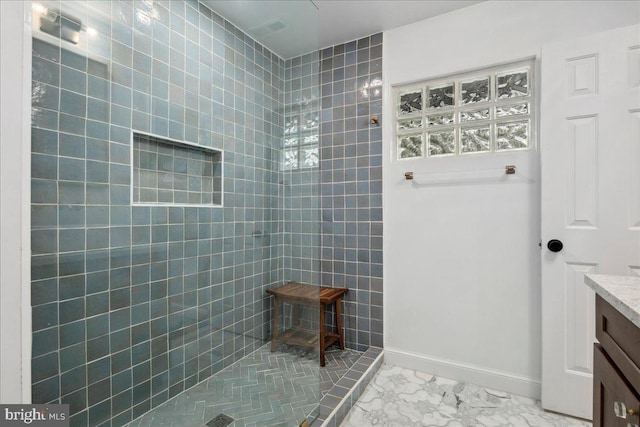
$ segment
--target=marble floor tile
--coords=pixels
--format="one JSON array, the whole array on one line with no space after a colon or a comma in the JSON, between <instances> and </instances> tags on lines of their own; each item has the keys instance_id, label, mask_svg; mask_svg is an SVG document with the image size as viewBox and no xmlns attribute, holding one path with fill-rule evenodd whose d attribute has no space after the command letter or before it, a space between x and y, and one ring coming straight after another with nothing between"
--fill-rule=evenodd
<instances>
[{"instance_id":1,"label":"marble floor tile","mask_svg":"<svg viewBox=\"0 0 640 427\"><path fill-rule=\"evenodd\" d=\"M402 427L425 426L463 427L478 426L497 427L508 426L563 427L585 427L592 426L589 422L544 411L536 400L510 394L390 365L384 364L347 416L340 427L364 427L369 426Z\"/></svg>"}]
</instances>

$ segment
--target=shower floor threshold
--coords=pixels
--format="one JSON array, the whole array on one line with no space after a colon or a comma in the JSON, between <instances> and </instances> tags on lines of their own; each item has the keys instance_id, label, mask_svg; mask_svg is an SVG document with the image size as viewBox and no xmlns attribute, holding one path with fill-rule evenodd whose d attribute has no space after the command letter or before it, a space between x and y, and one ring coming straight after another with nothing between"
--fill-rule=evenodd
<instances>
[{"instance_id":1,"label":"shower floor threshold","mask_svg":"<svg viewBox=\"0 0 640 427\"><path fill-rule=\"evenodd\" d=\"M326 366L319 369L317 357L306 357L294 351L270 351L270 344L265 344L257 350L217 373L148 412L128 425L132 427L167 425L165 426L201 427L221 413L235 419L231 426L237 427L298 426L305 419L312 421L318 413L320 401L360 359L363 353L352 350L331 349L326 352Z\"/></svg>"}]
</instances>

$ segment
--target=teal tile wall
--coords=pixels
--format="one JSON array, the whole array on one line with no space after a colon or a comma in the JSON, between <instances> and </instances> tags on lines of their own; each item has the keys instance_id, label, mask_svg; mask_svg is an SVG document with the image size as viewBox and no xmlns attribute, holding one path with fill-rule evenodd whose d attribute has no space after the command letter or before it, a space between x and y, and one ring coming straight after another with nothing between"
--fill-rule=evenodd
<instances>
[{"instance_id":1,"label":"teal tile wall","mask_svg":"<svg viewBox=\"0 0 640 427\"><path fill-rule=\"evenodd\" d=\"M382 33L350 42L330 47L318 52L287 60L285 64L285 130L295 112L315 111L319 116L319 168L287 171L285 200L286 230L291 230L291 240L285 235L285 267L291 266L292 276L308 282L334 287L345 287L349 289L344 301L344 320L346 346L363 352L371 346L383 347L383 309L382 130L380 124L371 124L370 117L376 115L382 121ZM319 92L312 83L316 72L321 76ZM308 197L312 192L319 197Z\"/></svg>"},{"instance_id":2,"label":"teal tile wall","mask_svg":"<svg viewBox=\"0 0 640 427\"><path fill-rule=\"evenodd\" d=\"M284 151L298 153L297 161L292 160L289 167L285 166L283 177L284 191L283 221L284 231L284 262L285 276L291 280L304 283L321 284L320 269L320 200L319 196L320 182L320 168L319 162L314 166L304 165L304 153L306 149L318 149L320 132L319 122L320 112L319 81L319 52L313 52L302 56L285 61L285 100Z\"/></svg>"},{"instance_id":3,"label":"teal tile wall","mask_svg":"<svg viewBox=\"0 0 640 427\"><path fill-rule=\"evenodd\" d=\"M363 351L370 346L383 347L383 310L382 193L382 56L382 33L368 37L324 49L320 57L321 89L321 144L322 282L337 287L347 287L350 292L345 296L344 311L345 340L351 348ZM370 118L378 115L378 124L373 124Z\"/></svg>"},{"instance_id":4,"label":"teal tile wall","mask_svg":"<svg viewBox=\"0 0 640 427\"><path fill-rule=\"evenodd\" d=\"M254 350L270 333L270 302L263 291L284 281L281 183L284 175L279 168L284 106L284 61L196 1L118 1L50 2L45 5L77 17L97 32L78 53L64 42L33 40L32 205L33 402L71 404L71 425L120 426ZM131 134L134 130L224 150L224 207L131 207Z\"/></svg>"}]
</instances>

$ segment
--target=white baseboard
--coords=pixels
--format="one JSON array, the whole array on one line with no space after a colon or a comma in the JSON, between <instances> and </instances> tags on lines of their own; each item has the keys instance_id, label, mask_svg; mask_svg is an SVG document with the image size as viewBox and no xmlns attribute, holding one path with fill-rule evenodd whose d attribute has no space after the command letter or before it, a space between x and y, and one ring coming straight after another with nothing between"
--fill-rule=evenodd
<instances>
[{"instance_id":1,"label":"white baseboard","mask_svg":"<svg viewBox=\"0 0 640 427\"><path fill-rule=\"evenodd\" d=\"M541 391L541 384L539 380L522 376L515 374L452 361L439 359L426 355L407 352L385 346L384 351L386 363L435 375L451 379L475 384L485 387L539 400Z\"/></svg>"}]
</instances>

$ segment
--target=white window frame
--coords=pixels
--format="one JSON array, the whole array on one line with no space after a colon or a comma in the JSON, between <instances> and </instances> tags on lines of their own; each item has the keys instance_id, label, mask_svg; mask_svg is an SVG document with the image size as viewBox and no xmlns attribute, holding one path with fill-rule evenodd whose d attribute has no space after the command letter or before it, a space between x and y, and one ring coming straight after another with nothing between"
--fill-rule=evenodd
<instances>
[{"instance_id":1,"label":"white window frame","mask_svg":"<svg viewBox=\"0 0 640 427\"><path fill-rule=\"evenodd\" d=\"M495 155L505 152L537 150L536 120L537 102L535 66L535 57L515 62L420 81L408 84L393 86L393 105L394 119L392 161L436 160L442 158L471 157ZM528 146L520 148L497 149L497 130L499 125L506 123L514 123L528 121ZM527 81L528 91L527 95L507 98L497 99L496 81L498 75L526 70L528 74ZM461 83L483 78L489 77L490 92L488 101L460 105ZM465 152L461 149L462 130L473 128L482 128L489 127L489 150ZM438 155L430 155L428 136L430 131L439 131L454 131L454 152ZM438 108L428 108L429 88L436 88L448 84L454 84L454 105ZM419 134L422 138L422 156L400 158L400 137ZM408 114L400 114L400 95L418 90L422 90L422 108L419 112ZM528 113L508 116L496 117L496 108L509 105L519 105L528 103ZM460 122L460 112L481 110L489 108L489 118L485 119ZM451 125L427 126L428 116L453 114L455 120ZM418 129L398 130L398 122L407 119L422 119L422 127Z\"/></svg>"}]
</instances>

